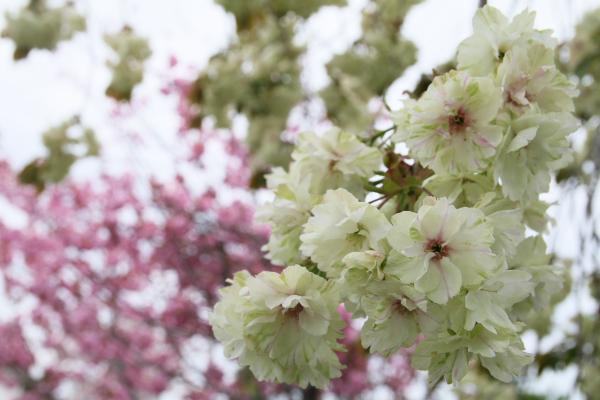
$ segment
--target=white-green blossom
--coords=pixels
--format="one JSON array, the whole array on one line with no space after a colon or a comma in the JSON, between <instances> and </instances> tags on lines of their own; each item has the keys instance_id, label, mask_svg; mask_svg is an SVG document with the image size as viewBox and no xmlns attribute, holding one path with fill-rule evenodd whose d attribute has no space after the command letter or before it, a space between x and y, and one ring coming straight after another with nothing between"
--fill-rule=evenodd
<instances>
[{"instance_id":1,"label":"white-green blossom","mask_svg":"<svg viewBox=\"0 0 600 400\"><path fill-rule=\"evenodd\" d=\"M246 357L255 357L249 349L245 349L245 341L243 333L245 326L244 313L248 311L251 306L246 296L242 296L242 289L245 288L247 280L252 278L250 274L246 271L240 271L235 274L233 278L228 280L229 286L219 289L220 300L215 306L213 311L210 315L209 320L216 338L223 344L225 356L229 358Z\"/></svg>"},{"instance_id":2,"label":"white-green blossom","mask_svg":"<svg viewBox=\"0 0 600 400\"><path fill-rule=\"evenodd\" d=\"M369 348L372 353L377 353L388 356L402 347L409 347L414 343L419 333L425 330L430 332L436 321L426 314L427 301L425 296L417 291L411 286L403 284L398 280L385 272L387 264L385 256L381 253L369 250L368 251L351 253L343 258L344 269L341 277L344 289L343 295L346 308L353 313L353 317L367 317L361 331L361 340L364 347Z\"/></svg>"},{"instance_id":3,"label":"white-green blossom","mask_svg":"<svg viewBox=\"0 0 600 400\"><path fill-rule=\"evenodd\" d=\"M516 305L521 313L528 313L532 311L540 311L546 308L551 303L551 298L561 290L563 286L563 277L556 265L552 265L552 256L546 252L546 244L541 236L535 236L526 238L518 247L515 255L509 262L509 267L511 270L520 271L527 273L532 277L531 281L533 285L533 295L522 302Z\"/></svg>"},{"instance_id":4,"label":"white-green blossom","mask_svg":"<svg viewBox=\"0 0 600 400\"><path fill-rule=\"evenodd\" d=\"M554 61L555 57L554 50L538 43L523 43L515 46L507 53L498 68L497 81L504 89L505 102L511 109L520 113L534 106L545 112L574 112L573 98L577 93L575 86L557 68Z\"/></svg>"},{"instance_id":5,"label":"white-green blossom","mask_svg":"<svg viewBox=\"0 0 600 400\"><path fill-rule=\"evenodd\" d=\"M363 298L362 307L367 318L361 330L361 340L363 347L368 348L371 353L377 353L388 356L402 348L411 347L420 333L432 331L436 326L436 321L427 314L427 301L423 295L410 286L402 284L399 280L393 279L370 284L370 293Z\"/></svg>"},{"instance_id":6,"label":"white-green blossom","mask_svg":"<svg viewBox=\"0 0 600 400\"><path fill-rule=\"evenodd\" d=\"M578 123L572 114L564 112L546 113L528 112L512 122L511 127L512 134L499 155L494 167L494 175L501 184L504 194L514 201L526 201L536 200L539 194L549 189L550 177L551 172L566 165L572 157L567 136L576 130Z\"/></svg>"},{"instance_id":7,"label":"white-green blossom","mask_svg":"<svg viewBox=\"0 0 600 400\"><path fill-rule=\"evenodd\" d=\"M503 382L510 383L515 377L519 376L524 367L531 363L533 359L532 355L525 352L522 343L519 339L515 338L501 349L495 349L493 356L487 357L480 355L479 360L482 366L488 370L493 377Z\"/></svg>"},{"instance_id":8,"label":"white-green blossom","mask_svg":"<svg viewBox=\"0 0 600 400\"><path fill-rule=\"evenodd\" d=\"M299 263L278 274L268 271L255 277L239 272L223 291L210 321L228 357L236 357L260 379L324 387L330 379L339 376L341 367L336 355L342 325L336 309L342 302L355 318L365 318L360 334L363 347L386 356L421 339L412 358L414 368L428 370L430 382L458 382L475 361L497 379L509 383L532 358L524 352L520 336L526 315L547 306L562 286L562 277L552 265L542 236L525 238L526 226L542 233L548 224L547 205L539 197L548 187L552 173L571 159L567 136L578 127L572 112L573 85L557 70L554 59L555 43L547 31L533 30L534 13L523 12L511 22L496 9L486 6L476 13L473 35L459 46L458 69L437 77L419 98L406 101L403 109L395 115L396 129L391 139L408 147L408 157L386 142L390 137L376 135L362 142L355 135L334 128L323 135L306 133L299 136L288 172L275 168L266 180L276 200L262 207L258 217L273 229L266 249L271 260L284 264ZM379 196L366 204L367 190Z\"/></svg>"},{"instance_id":9,"label":"white-green blossom","mask_svg":"<svg viewBox=\"0 0 600 400\"><path fill-rule=\"evenodd\" d=\"M494 245L491 247L495 254L503 256L505 260L513 256L519 243L524 239L525 233L525 227L523 223L524 213L522 209L518 207L518 204L502 196L500 189L499 189L480 195L479 200L474 206L482 210L486 216L486 221L493 227Z\"/></svg>"},{"instance_id":10,"label":"white-green blossom","mask_svg":"<svg viewBox=\"0 0 600 400\"><path fill-rule=\"evenodd\" d=\"M534 285L531 281L531 275L524 271L510 270L506 270L488 280L478 289L469 291L465 297L466 316L465 329L469 330L473 330L475 324L479 324L494 334L498 330L505 330L518 331L517 327L510 318L508 312L513 305L523 300L529 296L533 290Z\"/></svg>"},{"instance_id":11,"label":"white-green blossom","mask_svg":"<svg viewBox=\"0 0 600 400\"><path fill-rule=\"evenodd\" d=\"M454 175L482 171L488 166L489 159L496 153L496 148L502 140L503 129L493 123L502 103L501 91L490 77L474 78L463 72L452 71L444 75L436 77L427 90L417 102L408 102L396 117L398 129L394 140L406 142L412 156L423 165L430 168L437 174L450 174Z\"/></svg>"},{"instance_id":12,"label":"white-green blossom","mask_svg":"<svg viewBox=\"0 0 600 400\"><path fill-rule=\"evenodd\" d=\"M448 300L457 295L462 287L471 287L481 284L499 264L491 248L494 242L492 228L485 220L485 216L480 210L471 208L455 208L444 198L437 200L430 197L425 199L418 213L404 211L392 217L392 228L388 236L389 245L398 252L388 260L387 270L404 283L414 283L416 289L425 294L432 301L439 304L446 304Z\"/></svg>"},{"instance_id":13,"label":"white-green blossom","mask_svg":"<svg viewBox=\"0 0 600 400\"><path fill-rule=\"evenodd\" d=\"M293 163L303 172L301 173L313 176L312 190L317 192L339 187L344 187L356 194L362 192L362 183L374 173L382 164L382 153L376 148L368 146L360 141L354 134L338 129L332 129L321 135L310 132L302 133L299 137L296 148L292 154Z\"/></svg>"},{"instance_id":14,"label":"white-green blossom","mask_svg":"<svg viewBox=\"0 0 600 400\"><path fill-rule=\"evenodd\" d=\"M299 266L289 266L279 274L274 272L263 272L254 277L245 272L238 273L226 288L220 290L221 297L209 319L216 337L224 344L226 357L238 358L241 365L248 366L257 378L284 383L293 383L305 388L308 384L321 388L325 387L330 379L340 376L341 365L335 352L344 349L338 342L343 324L337 309L341 301L337 285L318 276Z\"/></svg>"},{"instance_id":15,"label":"white-green blossom","mask_svg":"<svg viewBox=\"0 0 600 400\"><path fill-rule=\"evenodd\" d=\"M483 76L495 72L498 65L504 57L515 45L523 43L539 43L549 48L554 48L557 42L552 38L550 30L540 31L534 29L535 12L526 10L518 15L511 21L497 9L488 5L478 10L473 20L473 27L474 33L460 44L457 55L458 69L467 71L474 76Z\"/></svg>"},{"instance_id":16,"label":"white-green blossom","mask_svg":"<svg viewBox=\"0 0 600 400\"><path fill-rule=\"evenodd\" d=\"M440 338L427 338L418 345L415 352L412 357L412 366L417 369L422 370L426 370L429 372L428 381L433 384L444 378L448 383L457 382L463 378L467 371L469 358L468 349L463 338L456 336L451 336L447 335Z\"/></svg>"},{"instance_id":17,"label":"white-green blossom","mask_svg":"<svg viewBox=\"0 0 600 400\"><path fill-rule=\"evenodd\" d=\"M455 383L461 380L466 373L470 360L477 358L483 367L487 369L495 378L504 382L509 382L520 373L523 367L531 362L532 357L523 351L523 345L518 335L510 331L493 333L478 325L472 332L457 332L449 328L445 331L439 330L438 336L430 336L419 343L412 358L412 363L415 368L429 371L429 382L433 384L443 378L447 383Z\"/></svg>"},{"instance_id":18,"label":"white-green blossom","mask_svg":"<svg viewBox=\"0 0 600 400\"><path fill-rule=\"evenodd\" d=\"M382 212L372 205L357 200L351 193L344 189L329 190L325 195L322 203L312 208L312 215L304 226L304 230L300 238L302 242L300 249L304 255L317 264L318 268L332 277L338 276L342 265L341 261L343 257L352 252L367 250L381 250L390 227L390 223Z\"/></svg>"},{"instance_id":19,"label":"white-green blossom","mask_svg":"<svg viewBox=\"0 0 600 400\"><path fill-rule=\"evenodd\" d=\"M267 177L267 187L275 193L275 199L259 208L257 214L257 220L269 224L272 228L268 243L262 248L267 252L267 256L272 262L283 265L287 265L301 262L303 258L299 250L302 227L309 218L311 208L320 201L321 196L311 193L310 188L313 176L303 173L293 164L287 172L281 168L275 168Z\"/></svg>"},{"instance_id":20,"label":"white-green blossom","mask_svg":"<svg viewBox=\"0 0 600 400\"><path fill-rule=\"evenodd\" d=\"M342 269L340 279L345 306L348 311L352 312L355 317L364 317L363 300L372 292L374 284L385 279L385 275L383 270L382 265L386 258L382 252L371 250L348 253L342 260Z\"/></svg>"}]
</instances>

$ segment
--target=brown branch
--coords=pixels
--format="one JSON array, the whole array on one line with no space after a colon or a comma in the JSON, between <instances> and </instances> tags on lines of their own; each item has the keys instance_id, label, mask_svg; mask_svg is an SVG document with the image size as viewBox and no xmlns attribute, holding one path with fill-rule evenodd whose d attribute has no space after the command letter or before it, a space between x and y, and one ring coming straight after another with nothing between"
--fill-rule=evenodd
<instances>
[{"instance_id":1,"label":"brown branch","mask_svg":"<svg viewBox=\"0 0 600 400\"><path fill-rule=\"evenodd\" d=\"M302 390L302 399L305 400L318 400L320 397L320 390L312 386L308 386L308 387Z\"/></svg>"},{"instance_id":2,"label":"brown branch","mask_svg":"<svg viewBox=\"0 0 600 400\"><path fill-rule=\"evenodd\" d=\"M479 6L477 7L481 8L487 5L487 0L479 0Z\"/></svg>"}]
</instances>

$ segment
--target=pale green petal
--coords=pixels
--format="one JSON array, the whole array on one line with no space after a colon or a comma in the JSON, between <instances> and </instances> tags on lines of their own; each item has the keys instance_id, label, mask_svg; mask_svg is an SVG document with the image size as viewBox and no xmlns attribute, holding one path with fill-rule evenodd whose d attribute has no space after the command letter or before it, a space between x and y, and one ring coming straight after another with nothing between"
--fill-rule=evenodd
<instances>
[{"instance_id":1,"label":"pale green petal","mask_svg":"<svg viewBox=\"0 0 600 400\"><path fill-rule=\"evenodd\" d=\"M312 313L308 311L300 313L299 319L299 324L301 328L312 335L318 336L326 334L329 326L329 322L318 315Z\"/></svg>"},{"instance_id":2,"label":"pale green petal","mask_svg":"<svg viewBox=\"0 0 600 400\"><path fill-rule=\"evenodd\" d=\"M361 330L361 340L363 347L368 348L371 353L377 353L388 356L400 349L402 347L409 347L415 342L418 332L417 324L412 316L405 316L394 313L386 321L378 322L368 319L363 326Z\"/></svg>"},{"instance_id":3,"label":"pale green petal","mask_svg":"<svg viewBox=\"0 0 600 400\"><path fill-rule=\"evenodd\" d=\"M438 304L446 304L448 300L458 294L462 283L461 272L449 259L445 258L438 262L431 262L426 274L421 277L415 284L416 289L426 293L430 300Z\"/></svg>"},{"instance_id":4,"label":"pale green petal","mask_svg":"<svg viewBox=\"0 0 600 400\"><path fill-rule=\"evenodd\" d=\"M458 68L467 70L475 76L483 76L493 72L496 66L496 51L493 44L484 36L474 35L462 41L459 47L457 58L458 64Z\"/></svg>"},{"instance_id":5,"label":"pale green petal","mask_svg":"<svg viewBox=\"0 0 600 400\"><path fill-rule=\"evenodd\" d=\"M520 149L524 147L535 138L538 128L534 126L523 130L518 133L513 139L510 143L506 151L509 153Z\"/></svg>"},{"instance_id":6,"label":"pale green petal","mask_svg":"<svg viewBox=\"0 0 600 400\"><path fill-rule=\"evenodd\" d=\"M415 220L417 214L409 211L404 211L396 214L392 217L392 227L388 234L388 242L396 251L401 251L415 244L414 241L409 234L409 230Z\"/></svg>"},{"instance_id":7,"label":"pale green petal","mask_svg":"<svg viewBox=\"0 0 600 400\"><path fill-rule=\"evenodd\" d=\"M395 277L404 283L414 283L426 273L428 265L426 257L407 257L396 251L392 250L387 259L385 267L385 273Z\"/></svg>"},{"instance_id":8,"label":"pale green petal","mask_svg":"<svg viewBox=\"0 0 600 400\"><path fill-rule=\"evenodd\" d=\"M449 204L447 198L441 198L436 202L435 206L429 208L426 212L422 214L419 211L419 224L420 230L425 237L431 239L440 237L440 232L445 226L449 211Z\"/></svg>"}]
</instances>

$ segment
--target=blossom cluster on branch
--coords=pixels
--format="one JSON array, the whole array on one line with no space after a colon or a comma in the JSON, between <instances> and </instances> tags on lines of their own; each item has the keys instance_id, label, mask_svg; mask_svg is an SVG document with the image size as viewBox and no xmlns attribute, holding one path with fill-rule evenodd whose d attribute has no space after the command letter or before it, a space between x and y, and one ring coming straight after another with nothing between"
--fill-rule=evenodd
<instances>
[{"instance_id":1,"label":"blossom cluster on branch","mask_svg":"<svg viewBox=\"0 0 600 400\"><path fill-rule=\"evenodd\" d=\"M17 14L6 13L6 27L2 32L2 36L11 39L15 45L13 56L16 61L25 58L32 49L39 49L54 50L60 42L71 39L76 33L86 29L86 22L84 17L78 13L71 1L60 7L49 7L47 0L30 0L28 4Z\"/></svg>"},{"instance_id":2,"label":"blossom cluster on branch","mask_svg":"<svg viewBox=\"0 0 600 400\"><path fill-rule=\"evenodd\" d=\"M65 179L74 163L78 160L87 157L99 156L100 150L100 145L93 130L82 125L79 117L75 116L48 130L43 133L43 143L47 151L47 155L33 160L23 167L19 174L19 179L22 183L32 185L41 193L48 185L55 184Z\"/></svg>"},{"instance_id":3,"label":"blossom cluster on branch","mask_svg":"<svg viewBox=\"0 0 600 400\"><path fill-rule=\"evenodd\" d=\"M121 31L113 34L105 34L104 40L116 54L117 61L107 61L107 65L112 71L112 78L110 83L106 90L107 95L119 101L130 101L132 96L133 91L136 85L142 82L144 74L144 63L151 55L151 50L146 39L136 34L131 27L125 26Z\"/></svg>"},{"instance_id":4,"label":"blossom cluster on branch","mask_svg":"<svg viewBox=\"0 0 600 400\"><path fill-rule=\"evenodd\" d=\"M246 141L251 158L252 179L251 186L255 188L264 186L263 175L273 166L287 166L293 146L290 141L302 123L308 120L314 125L330 121L354 133L366 133L384 107L381 100L387 89L415 60L416 49L412 43L401 36L400 31L405 17L411 7L420 1L370 0L363 11L363 34L343 53L337 54L326 66L331 83L316 93L305 86L301 80L307 48L296 35L307 19L326 6L345 6L345 0L314 0L301 2L283 1L264 1L218 0L224 9L234 15L237 26L237 38L223 51L213 56L188 90L189 123L191 127L209 128L213 124L218 128L232 128L234 119L244 115L248 122ZM375 100L377 110L370 109L369 105ZM312 111L319 108L326 108L319 113Z\"/></svg>"},{"instance_id":5,"label":"blossom cluster on branch","mask_svg":"<svg viewBox=\"0 0 600 400\"><path fill-rule=\"evenodd\" d=\"M209 319L216 337L223 342L227 357L236 358L260 379L321 388L343 373L339 357L344 324L337 310L341 302L354 318L364 319L360 335L363 347L385 356L416 344L412 366L429 372L430 383L461 381L471 362L477 362L499 381L511 381L532 358L524 350L520 336L527 314L543 308L562 284L559 271L549 261L542 233L547 227L546 205L539 196L549 189L552 173L567 164L571 157L567 136L578 128L572 98L577 94L574 85L555 67L555 42L550 32L533 29L535 14L526 10L510 21L496 9L486 5L474 16L474 34L459 45L457 69L436 77L419 99L409 99L393 117L397 125L365 139L335 128L322 135L306 133L299 136L289 169L275 168L266 180L276 199L259 210L258 218L272 226L271 238L265 248L272 262L288 266L280 272L263 272L255 276L239 271L220 292L221 297ZM526 227L537 233L526 236Z\"/></svg>"}]
</instances>

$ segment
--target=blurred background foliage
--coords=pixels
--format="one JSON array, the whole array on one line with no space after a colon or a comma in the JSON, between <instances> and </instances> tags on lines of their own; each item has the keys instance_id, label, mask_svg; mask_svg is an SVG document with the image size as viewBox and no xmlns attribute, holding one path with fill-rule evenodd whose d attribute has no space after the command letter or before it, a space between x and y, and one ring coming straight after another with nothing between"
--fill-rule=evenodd
<instances>
[{"instance_id":1,"label":"blurred background foliage","mask_svg":"<svg viewBox=\"0 0 600 400\"><path fill-rule=\"evenodd\" d=\"M389 85L402 75L405 69L415 62L416 50L413 44L401 37L400 31L407 12L417 1L374 0L369 2L363 13L362 35L346 52L337 55L326 65L331 83L319 93L310 93L301 83L301 62L307 49L293 40L299 24L325 5L344 5L345 0L334 0L299 2L287 1L248 2L243 0L219 0L224 8L236 16L238 38L231 46L213 57L206 68L197 79L189 96L191 103L197 107L197 115L192 124L200 126L211 117L218 128L231 128L233 117L241 114L247 118L248 128L246 140L251 157L252 188L264 186L263 174L271 167L288 165L291 153L290 114L294 108L301 108L311 101L319 99L325 103L325 117L336 125L360 134L368 134L378 113L369 107L372 100L381 99Z\"/></svg>"},{"instance_id":2,"label":"blurred background foliage","mask_svg":"<svg viewBox=\"0 0 600 400\"><path fill-rule=\"evenodd\" d=\"M85 19L75 9L71 1L60 7L49 7L46 0L31 0L28 5L15 15L6 14L6 26L1 35L15 42L14 59L18 60L26 57L32 49L41 49L54 50L59 42L70 39L77 32L85 30L86 26Z\"/></svg>"},{"instance_id":3,"label":"blurred background foliage","mask_svg":"<svg viewBox=\"0 0 600 400\"><path fill-rule=\"evenodd\" d=\"M106 95L120 101L130 101L134 87L143 81L144 61L150 57L151 51L146 39L137 35L130 27L126 26L119 32L111 35L105 35L104 40L112 49L116 53L117 61L107 61L107 66L112 70L112 79L106 90Z\"/></svg>"},{"instance_id":4,"label":"blurred background foliage","mask_svg":"<svg viewBox=\"0 0 600 400\"><path fill-rule=\"evenodd\" d=\"M78 117L73 117L58 126L54 127L43 133L43 143L47 150L47 156L35 159L25 166L19 174L19 178L22 183L33 185L40 192L44 190L47 184L59 183L67 176L72 165L79 159L87 157L98 156L100 151L100 146L92 129L82 127Z\"/></svg>"}]
</instances>

